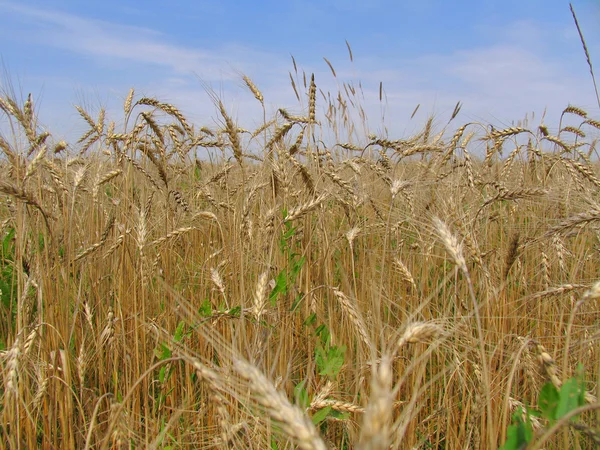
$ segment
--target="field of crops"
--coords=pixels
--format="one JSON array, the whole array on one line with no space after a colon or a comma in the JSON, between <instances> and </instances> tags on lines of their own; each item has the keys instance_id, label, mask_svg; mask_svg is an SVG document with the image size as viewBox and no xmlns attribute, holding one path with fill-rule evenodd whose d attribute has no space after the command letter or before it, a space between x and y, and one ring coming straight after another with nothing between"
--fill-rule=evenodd
<instances>
[{"instance_id":1,"label":"field of crops","mask_svg":"<svg viewBox=\"0 0 600 450\"><path fill-rule=\"evenodd\" d=\"M465 449L518 448L519 442L532 442L528 448L595 448L599 439L596 388L600 373L599 319L600 279L600 183L595 135L600 124L577 107L566 105L557 130L539 124L500 128L488 124L429 121L422 131L410 137L361 134L360 86L343 82L338 93L321 93L308 74L295 73L291 80L299 102L295 112L280 109L271 114L259 89L245 76L248 91L265 110L263 125L250 131L234 121L225 106L213 95L221 126L204 127L188 122L176 106L129 92L120 117L107 117L104 110L77 110L89 129L77 142L58 141L38 124L33 99L0 98L1 120L11 126L0 142L2 171L0 177L0 441L10 449L238 448L243 449Z\"/></svg>"}]
</instances>

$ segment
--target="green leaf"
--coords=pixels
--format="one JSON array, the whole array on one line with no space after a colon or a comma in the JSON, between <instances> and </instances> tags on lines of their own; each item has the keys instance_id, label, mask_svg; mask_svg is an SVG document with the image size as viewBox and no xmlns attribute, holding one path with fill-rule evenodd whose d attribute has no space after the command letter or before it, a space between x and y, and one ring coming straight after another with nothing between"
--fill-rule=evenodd
<instances>
[{"instance_id":1,"label":"green leaf","mask_svg":"<svg viewBox=\"0 0 600 450\"><path fill-rule=\"evenodd\" d=\"M182 340L184 336L185 324L183 321L180 321L178 325L176 331L175 329L174 340L175 342L179 342Z\"/></svg>"},{"instance_id":2,"label":"green leaf","mask_svg":"<svg viewBox=\"0 0 600 450\"><path fill-rule=\"evenodd\" d=\"M38 247L40 252L44 250L45 246L45 238L43 234L39 232L38 237Z\"/></svg>"},{"instance_id":3,"label":"green leaf","mask_svg":"<svg viewBox=\"0 0 600 450\"><path fill-rule=\"evenodd\" d=\"M583 405L582 400L582 386L576 378L570 378L569 380L565 381L560 390L560 397L558 405L556 409L556 419L559 419L571 411Z\"/></svg>"},{"instance_id":4,"label":"green leaf","mask_svg":"<svg viewBox=\"0 0 600 450\"><path fill-rule=\"evenodd\" d=\"M333 410L329 413L332 418L344 421L344 420L348 420L350 416L350 413L346 412L336 411L338 410Z\"/></svg>"},{"instance_id":5,"label":"green leaf","mask_svg":"<svg viewBox=\"0 0 600 450\"><path fill-rule=\"evenodd\" d=\"M200 316L204 317L208 317L212 316L212 305L209 299L207 297L201 305L200 304L199 312Z\"/></svg>"},{"instance_id":6,"label":"green leaf","mask_svg":"<svg viewBox=\"0 0 600 450\"><path fill-rule=\"evenodd\" d=\"M13 287L12 278L12 274L9 276L4 270L0 275L0 300L2 304L6 310L11 310L12 298L13 300L12 293L12 285Z\"/></svg>"},{"instance_id":7,"label":"green leaf","mask_svg":"<svg viewBox=\"0 0 600 450\"><path fill-rule=\"evenodd\" d=\"M242 307L241 306L237 306L227 311L228 314L234 317L240 317L242 309Z\"/></svg>"},{"instance_id":8,"label":"green leaf","mask_svg":"<svg viewBox=\"0 0 600 450\"><path fill-rule=\"evenodd\" d=\"M584 367L582 363L579 363L576 369L576 378L578 381L580 387L579 400L579 406L583 406L587 403L586 398L586 387L584 377L585 373L584 372Z\"/></svg>"},{"instance_id":9,"label":"green leaf","mask_svg":"<svg viewBox=\"0 0 600 450\"><path fill-rule=\"evenodd\" d=\"M271 450L279 450L279 447L275 439L276 438L272 436L271 438L271 442L270 444Z\"/></svg>"},{"instance_id":10,"label":"green leaf","mask_svg":"<svg viewBox=\"0 0 600 450\"><path fill-rule=\"evenodd\" d=\"M519 438L519 425L509 425L507 432L507 437L505 442L503 446L498 450L516 450L520 449L528 443L524 442L521 442Z\"/></svg>"},{"instance_id":11,"label":"green leaf","mask_svg":"<svg viewBox=\"0 0 600 450\"><path fill-rule=\"evenodd\" d=\"M171 357L172 353L170 349L164 344L160 344L160 347L155 349L154 353L157 358L162 361Z\"/></svg>"},{"instance_id":12,"label":"green leaf","mask_svg":"<svg viewBox=\"0 0 600 450\"><path fill-rule=\"evenodd\" d=\"M296 297L290 309L290 312L294 312L297 310L301 303L304 298L304 294L303 293L299 293Z\"/></svg>"},{"instance_id":13,"label":"green leaf","mask_svg":"<svg viewBox=\"0 0 600 450\"><path fill-rule=\"evenodd\" d=\"M327 327L323 324L319 326L318 326L315 331L315 335L320 337L322 345L327 346L329 345L330 339L330 333Z\"/></svg>"},{"instance_id":14,"label":"green leaf","mask_svg":"<svg viewBox=\"0 0 600 450\"><path fill-rule=\"evenodd\" d=\"M286 231L281 234L279 241L279 247L281 254L285 254L289 250L289 246L287 241L294 235L296 228L292 227L290 223L284 221L284 226L286 227ZM287 216L287 211L285 208L283 211L283 221Z\"/></svg>"},{"instance_id":15,"label":"green leaf","mask_svg":"<svg viewBox=\"0 0 600 450\"><path fill-rule=\"evenodd\" d=\"M507 438L504 444L499 450L524 450L531 441L533 437L533 430L528 416L528 421L524 422L522 418L523 410L521 408L512 415L512 423L507 430Z\"/></svg>"},{"instance_id":16,"label":"green leaf","mask_svg":"<svg viewBox=\"0 0 600 450\"><path fill-rule=\"evenodd\" d=\"M286 225L288 228L286 232L282 235L282 239L286 241L293 237L296 231L297 227L292 227L291 224L287 223L286 224Z\"/></svg>"},{"instance_id":17,"label":"green leaf","mask_svg":"<svg viewBox=\"0 0 600 450\"><path fill-rule=\"evenodd\" d=\"M305 262L306 259L303 255L300 259L294 262L292 267L290 271L290 277L289 275L290 283L290 284L294 284L298 275L302 268Z\"/></svg>"},{"instance_id":18,"label":"green leaf","mask_svg":"<svg viewBox=\"0 0 600 450\"><path fill-rule=\"evenodd\" d=\"M296 404L303 409L307 409L310 403L308 393L305 388L306 379L294 387L294 396L296 400Z\"/></svg>"},{"instance_id":19,"label":"green leaf","mask_svg":"<svg viewBox=\"0 0 600 450\"><path fill-rule=\"evenodd\" d=\"M317 425L323 421L328 416L332 409L330 405L326 407L319 410L314 414L313 415L311 419L312 419L313 424Z\"/></svg>"},{"instance_id":20,"label":"green leaf","mask_svg":"<svg viewBox=\"0 0 600 450\"><path fill-rule=\"evenodd\" d=\"M317 367L319 368L319 374L333 378L335 378L340 371L344 363L344 355L346 350L345 346L332 346L326 350L321 347L315 348L315 355Z\"/></svg>"},{"instance_id":21,"label":"green leaf","mask_svg":"<svg viewBox=\"0 0 600 450\"><path fill-rule=\"evenodd\" d=\"M163 384L168 377L169 368L166 366L162 366L159 372L159 376L158 378L160 383Z\"/></svg>"},{"instance_id":22,"label":"green leaf","mask_svg":"<svg viewBox=\"0 0 600 450\"><path fill-rule=\"evenodd\" d=\"M16 232L14 227L10 227L2 241L2 258L5 260L13 260L14 247L13 242L14 237Z\"/></svg>"},{"instance_id":23,"label":"green leaf","mask_svg":"<svg viewBox=\"0 0 600 450\"><path fill-rule=\"evenodd\" d=\"M556 420L556 410L558 406L560 397L559 393L555 386L551 383L546 383L540 392L538 400L538 407L542 415L542 417L551 420Z\"/></svg>"},{"instance_id":24,"label":"green leaf","mask_svg":"<svg viewBox=\"0 0 600 450\"><path fill-rule=\"evenodd\" d=\"M312 313L304 320L303 325L305 326L309 326L313 325L316 321L317 318L316 313Z\"/></svg>"},{"instance_id":25,"label":"green leaf","mask_svg":"<svg viewBox=\"0 0 600 450\"><path fill-rule=\"evenodd\" d=\"M287 274L285 270L283 270L277 275L276 280L276 284L269 296L270 301L272 306L275 306L276 301L277 297L280 293L287 294Z\"/></svg>"}]
</instances>

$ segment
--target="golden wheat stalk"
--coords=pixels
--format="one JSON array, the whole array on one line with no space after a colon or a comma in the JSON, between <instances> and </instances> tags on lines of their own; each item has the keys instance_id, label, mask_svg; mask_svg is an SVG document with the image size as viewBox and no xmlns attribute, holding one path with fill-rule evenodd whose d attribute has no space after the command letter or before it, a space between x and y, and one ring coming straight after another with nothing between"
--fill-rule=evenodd
<instances>
[{"instance_id":1,"label":"golden wheat stalk","mask_svg":"<svg viewBox=\"0 0 600 450\"><path fill-rule=\"evenodd\" d=\"M188 123L185 117L174 105L166 103L161 102L153 98L144 97L140 99L135 103L134 107L137 105L146 105L150 106L155 107L162 110L166 113L176 118L179 123L190 137L195 136L191 126Z\"/></svg>"},{"instance_id":2,"label":"golden wheat stalk","mask_svg":"<svg viewBox=\"0 0 600 450\"><path fill-rule=\"evenodd\" d=\"M251 312L257 321L260 321L265 308L267 304L267 298L266 294L269 280L268 279L269 271L265 271L260 274L258 279L255 291L253 297L253 304Z\"/></svg>"},{"instance_id":3,"label":"golden wheat stalk","mask_svg":"<svg viewBox=\"0 0 600 450\"><path fill-rule=\"evenodd\" d=\"M344 413L364 413L365 408L359 406L352 403L346 402L330 399L314 399L311 403L308 410L317 410L329 407L333 410L338 411Z\"/></svg>"},{"instance_id":4,"label":"golden wheat stalk","mask_svg":"<svg viewBox=\"0 0 600 450\"><path fill-rule=\"evenodd\" d=\"M20 334L17 335L6 356L6 372L7 374L5 382L5 387L7 395L17 397L19 388L18 384L20 360L22 352L22 342Z\"/></svg>"},{"instance_id":5,"label":"golden wheat stalk","mask_svg":"<svg viewBox=\"0 0 600 450\"><path fill-rule=\"evenodd\" d=\"M600 108L600 97L598 91L591 59L587 46L574 9L572 3L570 3L569 6L580 38L583 48L587 63L589 68L593 83L597 100L598 105Z\"/></svg>"},{"instance_id":6,"label":"golden wheat stalk","mask_svg":"<svg viewBox=\"0 0 600 450\"><path fill-rule=\"evenodd\" d=\"M371 381L371 392L369 397L367 406L364 412L360 432L358 447L361 450L387 450L391 443L391 429L393 413L392 375L391 360L387 357L383 357L379 364L374 365Z\"/></svg>"},{"instance_id":7,"label":"golden wheat stalk","mask_svg":"<svg viewBox=\"0 0 600 450\"><path fill-rule=\"evenodd\" d=\"M293 208L289 210L285 218L284 217L284 222L290 222L298 219L320 206L323 202L329 198L329 193L323 193L312 200Z\"/></svg>"},{"instance_id":8,"label":"golden wheat stalk","mask_svg":"<svg viewBox=\"0 0 600 450\"><path fill-rule=\"evenodd\" d=\"M363 317L362 316L357 307L345 294L337 289L333 290L335 296L357 331L359 336L368 349L371 347L372 343L367 331L367 327Z\"/></svg>"},{"instance_id":9,"label":"golden wheat stalk","mask_svg":"<svg viewBox=\"0 0 600 450\"><path fill-rule=\"evenodd\" d=\"M462 272L467 272L466 262L463 253L462 246L454 234L453 235L448 227L441 219L434 217L433 220L434 226L439 236L447 251L451 256L455 263Z\"/></svg>"},{"instance_id":10,"label":"golden wheat stalk","mask_svg":"<svg viewBox=\"0 0 600 450\"><path fill-rule=\"evenodd\" d=\"M74 262L84 258L97 250L105 244L107 240L109 234L115 222L115 218L113 215L109 220L102 235L100 240L94 244L82 251L75 257Z\"/></svg>"},{"instance_id":11,"label":"golden wheat stalk","mask_svg":"<svg viewBox=\"0 0 600 450\"><path fill-rule=\"evenodd\" d=\"M277 422L284 434L293 440L300 449L307 450L326 450L326 447L317 430L308 417L297 407L291 404L285 396L254 366L240 359L235 359L234 364L235 370L245 381L255 400L273 420Z\"/></svg>"},{"instance_id":12,"label":"golden wheat stalk","mask_svg":"<svg viewBox=\"0 0 600 450\"><path fill-rule=\"evenodd\" d=\"M263 95L256 85L254 83L248 76L244 75L242 76L243 80L255 97L261 104L264 104L264 99Z\"/></svg>"},{"instance_id":13,"label":"golden wheat stalk","mask_svg":"<svg viewBox=\"0 0 600 450\"><path fill-rule=\"evenodd\" d=\"M162 244L167 241L173 240L184 234L189 233L197 228L193 226L189 226L187 227L181 227L170 232L164 236L153 241L148 245L157 246Z\"/></svg>"},{"instance_id":14,"label":"golden wheat stalk","mask_svg":"<svg viewBox=\"0 0 600 450\"><path fill-rule=\"evenodd\" d=\"M445 333L443 327L433 322L415 322L408 325L399 340L396 346L398 350L407 345L407 344L426 343L430 343L436 338L441 336Z\"/></svg>"}]
</instances>

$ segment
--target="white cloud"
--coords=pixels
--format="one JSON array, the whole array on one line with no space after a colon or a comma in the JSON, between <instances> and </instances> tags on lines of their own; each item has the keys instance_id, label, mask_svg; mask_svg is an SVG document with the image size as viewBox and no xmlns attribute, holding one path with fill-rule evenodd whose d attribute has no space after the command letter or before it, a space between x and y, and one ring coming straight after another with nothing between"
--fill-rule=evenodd
<instances>
[{"instance_id":1,"label":"white cloud","mask_svg":"<svg viewBox=\"0 0 600 450\"><path fill-rule=\"evenodd\" d=\"M147 28L113 23L85 18L71 14L24 6L12 3L0 3L0 8L22 20L29 21L34 27L23 32L42 45L60 48L88 57L108 58L118 60L126 66L138 63L165 67L180 74L198 73L209 79L220 79L234 77L233 71L227 70L229 62L239 66L251 68L259 65L273 63L273 56L269 53L247 48L240 44L229 44L217 49L207 50L182 46L169 42L171 37Z\"/></svg>"},{"instance_id":2,"label":"white cloud","mask_svg":"<svg viewBox=\"0 0 600 450\"><path fill-rule=\"evenodd\" d=\"M598 112L591 80L587 71L563 63L538 41L535 45L521 44L514 38L517 34L525 39L524 28L517 26L508 31L509 39L500 38L495 44L455 50L447 54L430 54L393 64L382 58L371 57L357 75L370 90L366 96L378 104L378 81L383 80L389 102L389 117L396 117L400 120L407 120L417 103L424 114L444 112L449 116L458 100L463 103L462 114L468 120L482 120L500 122L498 126L522 119L528 113L534 111L541 115L544 110L548 109L547 124L557 125L560 113L569 103L579 105L594 115ZM529 25L529 36L538 36L543 33ZM370 67L381 68L371 72ZM526 43L535 41L530 39Z\"/></svg>"},{"instance_id":3,"label":"white cloud","mask_svg":"<svg viewBox=\"0 0 600 450\"><path fill-rule=\"evenodd\" d=\"M316 72L317 86L335 97L343 82L361 80L364 90L363 106L374 130L382 129L380 121L383 109L391 137L398 137L417 130L433 112L443 121L448 119L457 101L463 102L462 116L456 121L481 120L509 124L533 110L540 114L548 107L548 122L557 122L561 110L571 102L597 112L588 72L573 69L557 60L545 38L549 32L530 22L517 22L496 31L496 40L488 33L486 40L494 43L455 50L445 54L428 54L400 61L372 53L368 56L355 54L355 64L349 63L345 46L341 44L338 55L329 57L339 77L335 80L319 54L305 65L306 73ZM123 97L133 81L140 75L143 85L134 85L142 95L154 96L177 105L194 121L203 125L214 121L217 114L203 87L203 82L214 88L243 126L252 127L262 121L262 109L240 80L240 72L247 73L262 90L271 114L279 106L301 111L290 84L287 72L292 69L288 56L232 42L217 49L198 48L177 44L172 37L150 29L89 19L66 13L38 9L0 1L0 11L32 26L23 28L23 33L38 46L51 46L100 61L97 70L106 72L104 87ZM379 100L379 81L383 81L387 102L383 106ZM408 121L417 104L422 104L414 121ZM556 39L565 39L559 30ZM120 109L116 98L114 110ZM320 106L326 107L319 95ZM103 67L107 60L114 62Z\"/></svg>"}]
</instances>

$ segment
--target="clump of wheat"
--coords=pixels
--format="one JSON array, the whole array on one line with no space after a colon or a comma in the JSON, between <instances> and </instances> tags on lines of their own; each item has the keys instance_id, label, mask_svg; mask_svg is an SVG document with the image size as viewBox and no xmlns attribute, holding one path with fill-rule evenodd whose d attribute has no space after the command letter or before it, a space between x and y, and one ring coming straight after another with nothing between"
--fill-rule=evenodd
<instances>
[{"instance_id":1,"label":"clump of wheat","mask_svg":"<svg viewBox=\"0 0 600 450\"><path fill-rule=\"evenodd\" d=\"M362 449L385 449L389 448L391 440L391 426L393 415L392 376L391 362L388 357L383 357L379 364L373 366L373 374L371 384L371 393L363 417L358 447Z\"/></svg>"},{"instance_id":2,"label":"clump of wheat","mask_svg":"<svg viewBox=\"0 0 600 450\"><path fill-rule=\"evenodd\" d=\"M235 363L235 369L246 382L255 399L265 410L273 420L277 421L284 433L295 441L299 448L307 450L325 450L326 447L313 425L303 413L302 411L290 404L288 400L278 391L274 387L258 369L245 361L237 360Z\"/></svg>"},{"instance_id":3,"label":"clump of wheat","mask_svg":"<svg viewBox=\"0 0 600 450\"><path fill-rule=\"evenodd\" d=\"M136 98L132 88L124 100L122 118L109 116L111 111L77 108L77 118L86 128L78 143L58 140L40 126L31 95L20 101L0 95L0 111L17 135L0 137L3 170L0 179L0 349L2 424L0 430L14 448L195 447L261 448L295 446L302 448L415 448L496 447L519 406L532 402L546 380L559 387L582 361L591 380L598 378L598 266L599 172L592 138L600 123L591 113L570 105L561 113L558 129L548 119L531 129L528 124L497 128L474 122L440 130L431 116L419 133L405 137L372 132L363 103L369 91L325 59L338 91L323 92L312 73L303 71L292 57L291 84L300 105L268 108L266 96L248 75L240 79L262 108L263 119L249 127L236 122L223 101L211 92L218 116L216 127L192 124L176 106L151 97ZM581 425L582 439L594 440L593 428ZM593 403L597 394L590 384L586 399ZM513 336L525 336L515 354ZM455 121L462 107L459 102L449 118ZM383 103L385 90L382 82L378 92Z\"/></svg>"}]
</instances>

